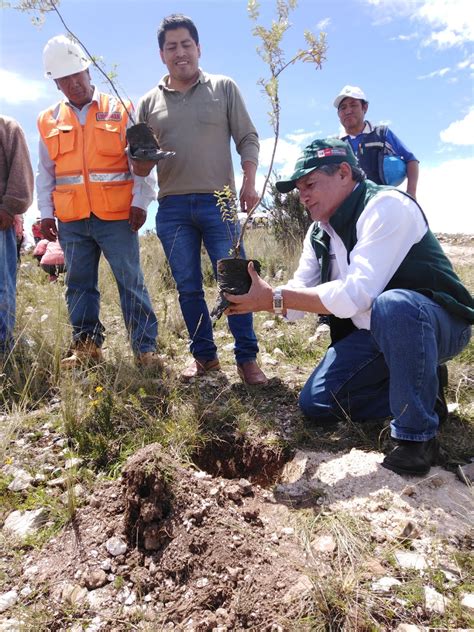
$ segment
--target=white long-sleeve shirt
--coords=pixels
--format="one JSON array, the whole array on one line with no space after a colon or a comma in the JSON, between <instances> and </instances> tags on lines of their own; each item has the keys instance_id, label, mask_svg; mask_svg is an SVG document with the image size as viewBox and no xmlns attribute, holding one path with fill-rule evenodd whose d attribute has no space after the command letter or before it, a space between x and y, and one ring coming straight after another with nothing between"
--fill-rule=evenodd
<instances>
[{"instance_id":1,"label":"white long-sleeve shirt","mask_svg":"<svg viewBox=\"0 0 474 632\"><path fill-rule=\"evenodd\" d=\"M54 218L54 206L52 194L56 186L55 167L55 162L51 159L43 139L40 136L39 145L39 157L36 181L38 204L42 219ZM150 203L156 199L156 171L154 168L149 175L145 177L135 176L132 171L133 180L132 201L131 206L136 206L146 211ZM85 105L80 109L76 107L65 98L64 101L73 111L76 115L80 124L84 127L89 108L94 101L98 103L100 93L95 86L91 102ZM133 124L129 117L127 125L127 129ZM57 107L59 110L59 102Z\"/></svg>"},{"instance_id":2,"label":"white long-sleeve shirt","mask_svg":"<svg viewBox=\"0 0 474 632\"><path fill-rule=\"evenodd\" d=\"M370 320L372 303L386 286L413 245L421 240L427 231L428 226L417 204L407 196L395 190L387 190L379 193L371 199L356 223L357 242L350 255L350 262L347 261L347 251L341 239L328 223L320 223L321 228L330 235L330 258L329 281L322 284L320 266L310 240L314 224L310 226L304 241L303 250L298 267L293 277L285 287L297 289L318 286L318 294L323 304L330 313L340 318L351 318L357 328L370 330ZM304 313L294 310L288 310L286 319L295 320L301 317Z\"/></svg>"}]
</instances>

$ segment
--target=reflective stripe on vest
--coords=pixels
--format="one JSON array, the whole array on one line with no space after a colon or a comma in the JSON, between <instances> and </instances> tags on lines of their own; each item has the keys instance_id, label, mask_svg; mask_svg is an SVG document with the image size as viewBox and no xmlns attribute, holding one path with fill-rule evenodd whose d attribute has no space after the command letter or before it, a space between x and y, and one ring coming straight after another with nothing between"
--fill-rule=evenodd
<instances>
[{"instance_id":1,"label":"reflective stripe on vest","mask_svg":"<svg viewBox=\"0 0 474 632\"><path fill-rule=\"evenodd\" d=\"M56 178L56 184L57 186L66 185L73 185L82 184L84 183L84 179L82 175L78 176L60 176Z\"/></svg>"},{"instance_id":2,"label":"reflective stripe on vest","mask_svg":"<svg viewBox=\"0 0 474 632\"><path fill-rule=\"evenodd\" d=\"M64 102L41 113L38 122L41 137L55 166L56 187L52 194L56 217L63 222L80 220L89 217L92 213L101 219L110 220L128 220L132 201L133 177L130 171L125 150L128 113L119 100L114 97L100 93L99 100L91 103L87 112L85 124L81 126L74 110Z\"/></svg>"},{"instance_id":3,"label":"reflective stripe on vest","mask_svg":"<svg viewBox=\"0 0 474 632\"><path fill-rule=\"evenodd\" d=\"M117 173L89 173L89 178L90 182L106 182L129 181L133 179L132 175L128 170L127 172Z\"/></svg>"}]
</instances>

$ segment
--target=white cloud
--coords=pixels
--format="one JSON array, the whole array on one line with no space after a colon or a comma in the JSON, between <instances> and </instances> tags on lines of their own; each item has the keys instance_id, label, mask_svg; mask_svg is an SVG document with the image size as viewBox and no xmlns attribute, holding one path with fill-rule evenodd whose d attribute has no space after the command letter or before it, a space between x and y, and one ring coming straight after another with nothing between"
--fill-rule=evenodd
<instances>
[{"instance_id":1,"label":"white cloud","mask_svg":"<svg viewBox=\"0 0 474 632\"><path fill-rule=\"evenodd\" d=\"M417 199L426 214L431 228L434 232L461 233L474 234L474 215L468 211L468 205L466 201L471 199L471 182L474 169L474 158L456 159L447 161L435 167L427 167L421 166L417 195Z\"/></svg>"},{"instance_id":2,"label":"white cloud","mask_svg":"<svg viewBox=\"0 0 474 632\"><path fill-rule=\"evenodd\" d=\"M442 77L451 71L451 68L447 67L440 69L432 72L425 75L418 76L417 79L421 80L428 79L436 77Z\"/></svg>"},{"instance_id":3,"label":"white cloud","mask_svg":"<svg viewBox=\"0 0 474 632\"><path fill-rule=\"evenodd\" d=\"M443 142L458 145L474 145L474 107L471 108L467 115L461 120L452 122L445 130L440 131L440 137Z\"/></svg>"},{"instance_id":4,"label":"white cloud","mask_svg":"<svg viewBox=\"0 0 474 632\"><path fill-rule=\"evenodd\" d=\"M463 69L467 69L474 70L474 61L472 57L466 59L462 61L457 64L457 68L462 70Z\"/></svg>"},{"instance_id":5,"label":"white cloud","mask_svg":"<svg viewBox=\"0 0 474 632\"><path fill-rule=\"evenodd\" d=\"M317 23L316 28L321 31L323 31L327 29L331 22L331 19L329 18L324 18Z\"/></svg>"},{"instance_id":6,"label":"white cloud","mask_svg":"<svg viewBox=\"0 0 474 632\"><path fill-rule=\"evenodd\" d=\"M297 132L287 134L286 137L287 140L300 146L308 143L312 140L318 136L318 132L313 132L295 131Z\"/></svg>"},{"instance_id":7,"label":"white cloud","mask_svg":"<svg viewBox=\"0 0 474 632\"><path fill-rule=\"evenodd\" d=\"M284 174L291 173L302 148L311 138L316 137L312 134L301 134L293 135L288 135L289 141L284 138L279 139L273 165L273 169L279 173ZM274 137L260 140L260 153L259 162L261 169L266 171L269 166L274 145Z\"/></svg>"},{"instance_id":8,"label":"white cloud","mask_svg":"<svg viewBox=\"0 0 474 632\"><path fill-rule=\"evenodd\" d=\"M408 41L416 39L419 37L419 33L415 32L408 35L405 35L401 34L395 37L391 37L390 40L393 41Z\"/></svg>"},{"instance_id":9,"label":"white cloud","mask_svg":"<svg viewBox=\"0 0 474 632\"><path fill-rule=\"evenodd\" d=\"M46 82L28 79L17 73L0 68L1 100L9 104L19 104L29 102L34 102L46 97L48 94L48 86Z\"/></svg>"},{"instance_id":10,"label":"white cloud","mask_svg":"<svg viewBox=\"0 0 474 632\"><path fill-rule=\"evenodd\" d=\"M414 15L421 20L425 21L437 30L433 31L425 41L425 45L434 44L440 47L449 47L474 41L474 22L472 19L472 0L426 0Z\"/></svg>"},{"instance_id":11,"label":"white cloud","mask_svg":"<svg viewBox=\"0 0 474 632\"><path fill-rule=\"evenodd\" d=\"M416 4L413 0L364 0L375 9L375 24L379 25L387 22L394 18L407 18L418 23L420 28L429 29L429 33L419 34L423 45L444 48L468 44L474 40L474 21L471 17L472 13L472 0L417 0ZM412 36L399 35L398 39L404 39Z\"/></svg>"}]
</instances>

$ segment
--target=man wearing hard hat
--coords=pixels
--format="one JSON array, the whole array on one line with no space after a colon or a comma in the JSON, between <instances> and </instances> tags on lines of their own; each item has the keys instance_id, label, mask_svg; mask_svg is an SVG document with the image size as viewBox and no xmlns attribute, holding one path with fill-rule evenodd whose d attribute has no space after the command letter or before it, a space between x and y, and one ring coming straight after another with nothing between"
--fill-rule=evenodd
<instances>
[{"instance_id":1,"label":"man wearing hard hat","mask_svg":"<svg viewBox=\"0 0 474 632\"><path fill-rule=\"evenodd\" d=\"M397 186L407 179L407 193L416 198L416 191L419 169L417 159L396 135L386 125L374 126L365 118L369 103L363 91L358 86L345 85L334 100L340 121L344 128L346 134L341 136L342 140L349 142L358 159L360 165L369 179L378 184Z\"/></svg>"},{"instance_id":2,"label":"man wearing hard hat","mask_svg":"<svg viewBox=\"0 0 474 632\"><path fill-rule=\"evenodd\" d=\"M139 258L138 229L145 223L147 207L154 198L154 177L142 178L131 174L125 150L130 104L101 92L92 84L89 72L90 60L78 44L68 37L61 35L49 39L42 53L46 77L52 78L64 96L62 100L40 114L38 120L40 137L37 185L42 232L51 242L58 238L64 251L67 269L66 284L66 298L73 331L73 342L69 356L62 361L63 368L72 368L89 361L102 361L101 347L104 339L104 328L99 319L100 295L98 289L98 264L102 252L109 263L118 286L123 316L137 365L147 367L160 365L161 361L156 352L157 322L144 281Z\"/></svg>"}]
</instances>

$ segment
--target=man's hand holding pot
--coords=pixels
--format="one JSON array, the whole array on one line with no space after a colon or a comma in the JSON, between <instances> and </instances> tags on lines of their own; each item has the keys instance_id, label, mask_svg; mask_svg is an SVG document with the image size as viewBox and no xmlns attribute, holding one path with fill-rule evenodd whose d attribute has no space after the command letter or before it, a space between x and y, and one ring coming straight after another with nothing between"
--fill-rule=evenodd
<instances>
[{"instance_id":1,"label":"man's hand holding pot","mask_svg":"<svg viewBox=\"0 0 474 632\"><path fill-rule=\"evenodd\" d=\"M273 291L270 285L261 278L255 270L253 263L249 261L248 268L248 272L252 280L252 284L248 293L243 295L236 295L224 293L225 298L232 304L226 311L226 315L243 314L252 312L265 311L271 312L273 308Z\"/></svg>"}]
</instances>

